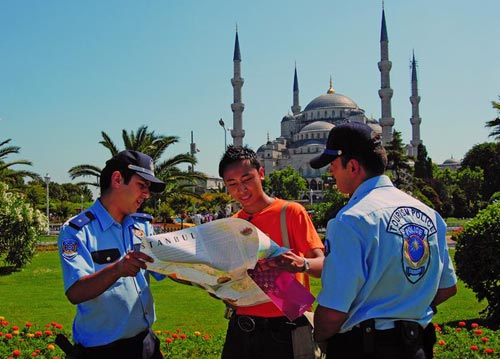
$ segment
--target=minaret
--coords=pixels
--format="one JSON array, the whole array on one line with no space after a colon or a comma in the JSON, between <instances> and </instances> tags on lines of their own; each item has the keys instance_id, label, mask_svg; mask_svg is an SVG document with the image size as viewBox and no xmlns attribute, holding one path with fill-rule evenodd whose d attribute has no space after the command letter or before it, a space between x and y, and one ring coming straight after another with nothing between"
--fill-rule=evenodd
<instances>
[{"instance_id":1,"label":"minaret","mask_svg":"<svg viewBox=\"0 0 500 359\"><path fill-rule=\"evenodd\" d=\"M393 95L393 91L390 86L390 72L392 65L391 61L389 61L388 38L385 17L385 11L383 7L382 18L382 22L380 42L381 60L378 64L378 67L381 73L381 87L378 93L381 100L381 117L379 121L382 128L382 140L383 144L386 144L392 140L392 127L395 121L392 116L391 103L391 99Z\"/></svg>"},{"instance_id":2,"label":"minaret","mask_svg":"<svg viewBox=\"0 0 500 359\"><path fill-rule=\"evenodd\" d=\"M291 108L293 115L295 115L299 114L301 110L301 106L299 104L299 89L296 64L295 67L294 77L293 90L293 105Z\"/></svg>"},{"instance_id":3,"label":"minaret","mask_svg":"<svg viewBox=\"0 0 500 359\"><path fill-rule=\"evenodd\" d=\"M410 120L412 127L412 139L409 144L411 144L408 155L412 156L416 158L418 153L418 146L421 142L420 135L420 129L421 119L419 115L419 109L420 97L418 94L418 82L417 77L415 56L413 52L413 56L411 66L412 70L411 81L411 92L410 101L412 105L412 116Z\"/></svg>"},{"instance_id":4,"label":"minaret","mask_svg":"<svg viewBox=\"0 0 500 359\"><path fill-rule=\"evenodd\" d=\"M233 112L233 129L231 130L231 134L233 138L233 145L238 146L243 146L243 138L245 134L242 123L242 114L244 110L244 104L241 102L242 98L241 91L244 81L241 77L241 67L240 69L241 58L238 35L238 30L236 29L235 45L234 50L233 62L234 66L234 76L231 80L233 88L233 103L231 104L231 108Z\"/></svg>"}]
</instances>

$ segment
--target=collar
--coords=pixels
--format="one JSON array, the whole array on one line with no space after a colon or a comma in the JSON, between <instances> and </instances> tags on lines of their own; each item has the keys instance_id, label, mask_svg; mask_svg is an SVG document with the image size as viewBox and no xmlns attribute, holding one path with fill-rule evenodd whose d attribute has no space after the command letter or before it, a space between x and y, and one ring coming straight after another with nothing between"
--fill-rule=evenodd
<instances>
[{"instance_id":1,"label":"collar","mask_svg":"<svg viewBox=\"0 0 500 359\"><path fill-rule=\"evenodd\" d=\"M388 176L384 175L372 177L366 180L358 187L350 198L349 203L358 201L361 198L374 189L384 187L394 187L393 183Z\"/></svg>"},{"instance_id":2,"label":"collar","mask_svg":"<svg viewBox=\"0 0 500 359\"><path fill-rule=\"evenodd\" d=\"M98 198L94 203L90 209L96 217L103 231L107 230L109 228L114 224L117 223L109 213L104 207Z\"/></svg>"}]
</instances>

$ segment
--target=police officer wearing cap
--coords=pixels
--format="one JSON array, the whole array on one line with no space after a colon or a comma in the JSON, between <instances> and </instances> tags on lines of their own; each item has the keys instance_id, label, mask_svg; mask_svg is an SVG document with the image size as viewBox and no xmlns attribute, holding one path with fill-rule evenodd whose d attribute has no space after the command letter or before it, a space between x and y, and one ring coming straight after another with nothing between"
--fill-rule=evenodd
<instances>
[{"instance_id":1,"label":"police officer wearing cap","mask_svg":"<svg viewBox=\"0 0 500 359\"><path fill-rule=\"evenodd\" d=\"M154 234L149 215L136 212L150 196L150 192L163 192L166 183L155 177L152 158L138 151L124 150L109 160L100 175L100 196L92 206L64 224L59 235L58 244L62 266L65 292L70 302L77 305L77 310L73 325L73 338L80 358L162 358L159 348L159 342L151 330L155 317L153 300L149 285L150 272L146 271L148 262L153 262L152 258L139 251L142 237Z\"/></svg>"},{"instance_id":2,"label":"police officer wearing cap","mask_svg":"<svg viewBox=\"0 0 500 359\"><path fill-rule=\"evenodd\" d=\"M320 168L329 165L339 191L350 196L348 204L328 223L325 244L325 258L322 276L322 288L317 298L318 305L314 319L315 324L314 335L317 341L328 341L327 358L368 358L421 359L432 358L432 348L435 342L435 332L431 320L438 305L457 293L456 278L445 239L446 224L439 214L416 199L394 187L390 180L384 173L387 163L387 157L379 137L368 125L355 122L347 122L334 127L330 132L324 152L310 161L311 168Z\"/></svg>"}]
</instances>

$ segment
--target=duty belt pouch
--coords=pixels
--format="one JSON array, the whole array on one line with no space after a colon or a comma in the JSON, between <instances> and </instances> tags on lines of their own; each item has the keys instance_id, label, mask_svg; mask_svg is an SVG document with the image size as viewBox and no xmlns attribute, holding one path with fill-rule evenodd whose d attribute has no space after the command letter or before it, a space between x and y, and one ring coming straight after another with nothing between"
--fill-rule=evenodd
<instances>
[{"instance_id":1,"label":"duty belt pouch","mask_svg":"<svg viewBox=\"0 0 500 359\"><path fill-rule=\"evenodd\" d=\"M322 359L326 357L319 343L315 342L313 338L313 324L313 312L305 312L304 315L308 320L308 324L297 327L291 331L294 359Z\"/></svg>"},{"instance_id":2,"label":"duty belt pouch","mask_svg":"<svg viewBox=\"0 0 500 359\"><path fill-rule=\"evenodd\" d=\"M360 323L360 328L362 332L363 354L371 354L375 352L375 319L369 319Z\"/></svg>"},{"instance_id":3,"label":"duty belt pouch","mask_svg":"<svg viewBox=\"0 0 500 359\"><path fill-rule=\"evenodd\" d=\"M402 345L404 346L404 350L407 355L411 355L417 351L422 345L422 334L423 330L419 323L411 321L404 321L400 320L395 322L395 325L401 339Z\"/></svg>"}]
</instances>

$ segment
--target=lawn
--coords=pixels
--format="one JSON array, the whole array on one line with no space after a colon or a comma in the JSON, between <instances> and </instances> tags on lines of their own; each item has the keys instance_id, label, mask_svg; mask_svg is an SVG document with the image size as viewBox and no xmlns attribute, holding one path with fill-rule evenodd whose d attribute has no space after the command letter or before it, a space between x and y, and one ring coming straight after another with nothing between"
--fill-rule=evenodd
<instances>
[{"instance_id":1,"label":"lawn","mask_svg":"<svg viewBox=\"0 0 500 359\"><path fill-rule=\"evenodd\" d=\"M75 311L75 307L69 303L63 292L62 276L57 251L42 251L37 253L30 264L20 271L11 272L5 267L0 267L0 317L5 317L13 324L22 326L27 322L35 323L42 326L48 323L60 323L66 330L70 330ZM227 320L223 317L225 307L222 302L212 298L201 289L180 284L167 279L159 282L152 281L152 289L156 305L157 321L154 327L155 330L189 333L202 332L214 337L212 348L219 348L227 325ZM485 307L485 303L478 303L473 292L464 287L463 283L459 282L459 291L456 296L439 306L439 312L436 316L434 322L442 324L447 323L458 323L458 321L475 322L482 322L479 318L479 312ZM312 279L312 292L316 295L321 287L319 279ZM178 354L172 354L171 358L186 357ZM212 357L204 353L202 357ZM214 359L219 354L213 354Z\"/></svg>"},{"instance_id":2,"label":"lawn","mask_svg":"<svg viewBox=\"0 0 500 359\"><path fill-rule=\"evenodd\" d=\"M0 315L8 316L13 321L31 321L41 323L56 321L63 324L68 328L72 321L75 309L67 300L63 292L62 276L57 251L45 251L37 253L30 264L20 271L7 274L0 272L0 293L2 299L0 303ZM215 300L198 288L182 285L169 280L157 282L152 280L152 289L155 300L158 319L155 327L163 329L180 327L195 330L204 330L212 332L217 332L225 329L226 321L223 317L225 307L222 302ZM456 296L439 306L439 312L436 316L434 321L438 323L477 319L481 310L485 307L485 303L478 303L473 292L459 282L459 291ZM320 288L320 281L313 278L311 282L313 294L317 294Z\"/></svg>"}]
</instances>

